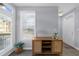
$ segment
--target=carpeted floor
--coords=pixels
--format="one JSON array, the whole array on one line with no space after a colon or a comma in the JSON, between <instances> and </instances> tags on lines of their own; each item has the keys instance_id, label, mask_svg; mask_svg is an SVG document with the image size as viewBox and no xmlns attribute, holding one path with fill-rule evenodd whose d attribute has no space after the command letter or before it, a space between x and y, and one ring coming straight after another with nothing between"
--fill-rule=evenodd
<instances>
[{"instance_id":1,"label":"carpeted floor","mask_svg":"<svg viewBox=\"0 0 79 59\"><path fill-rule=\"evenodd\" d=\"M75 49L74 49L71 47L67 45L64 45L63 52L64 53L60 56L79 56L79 51ZM9 55L11 56L32 56L32 50L27 50L23 51L21 54L17 54L14 52ZM50 56L50 55L49 54L49 56Z\"/></svg>"}]
</instances>

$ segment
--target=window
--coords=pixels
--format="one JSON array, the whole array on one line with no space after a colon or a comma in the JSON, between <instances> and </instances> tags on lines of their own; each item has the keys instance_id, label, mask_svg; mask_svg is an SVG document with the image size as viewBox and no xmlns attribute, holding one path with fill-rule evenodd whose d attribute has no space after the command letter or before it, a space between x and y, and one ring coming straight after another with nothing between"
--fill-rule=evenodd
<instances>
[{"instance_id":1,"label":"window","mask_svg":"<svg viewBox=\"0 0 79 59\"><path fill-rule=\"evenodd\" d=\"M27 35L32 35L33 37L34 31L34 15L30 14L27 14L25 21L23 23L23 31L25 35L29 34Z\"/></svg>"},{"instance_id":2,"label":"window","mask_svg":"<svg viewBox=\"0 0 79 59\"><path fill-rule=\"evenodd\" d=\"M34 36L34 32L35 22L35 13L33 12L28 12L30 11L26 12L22 12L21 17L22 15L21 19L22 19L21 23L22 21L22 31L25 37L33 37Z\"/></svg>"},{"instance_id":3,"label":"window","mask_svg":"<svg viewBox=\"0 0 79 59\"><path fill-rule=\"evenodd\" d=\"M10 21L8 21L0 20L0 34L5 33L10 33Z\"/></svg>"},{"instance_id":4,"label":"window","mask_svg":"<svg viewBox=\"0 0 79 59\"><path fill-rule=\"evenodd\" d=\"M0 50L4 49L10 46L11 44L12 39L11 34L11 24L12 26L11 18L5 15L0 13Z\"/></svg>"}]
</instances>

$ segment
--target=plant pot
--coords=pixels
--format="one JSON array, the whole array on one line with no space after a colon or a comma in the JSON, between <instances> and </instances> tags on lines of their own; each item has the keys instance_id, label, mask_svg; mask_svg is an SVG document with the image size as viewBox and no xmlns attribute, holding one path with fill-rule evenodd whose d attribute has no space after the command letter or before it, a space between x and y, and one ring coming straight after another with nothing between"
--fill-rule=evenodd
<instances>
[{"instance_id":1,"label":"plant pot","mask_svg":"<svg viewBox=\"0 0 79 59\"><path fill-rule=\"evenodd\" d=\"M24 50L21 48L16 48L15 51L18 55L20 53Z\"/></svg>"}]
</instances>

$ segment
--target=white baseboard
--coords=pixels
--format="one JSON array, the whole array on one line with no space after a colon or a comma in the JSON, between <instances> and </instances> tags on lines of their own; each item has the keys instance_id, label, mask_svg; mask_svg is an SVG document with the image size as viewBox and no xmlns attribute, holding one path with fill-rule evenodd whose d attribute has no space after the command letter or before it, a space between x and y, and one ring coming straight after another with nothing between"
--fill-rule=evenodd
<instances>
[{"instance_id":1,"label":"white baseboard","mask_svg":"<svg viewBox=\"0 0 79 59\"><path fill-rule=\"evenodd\" d=\"M72 47L77 50L79 50L79 48L78 48L74 46L72 46L66 43L68 45ZM64 41L64 43L65 43L65 42Z\"/></svg>"},{"instance_id":2,"label":"white baseboard","mask_svg":"<svg viewBox=\"0 0 79 59\"><path fill-rule=\"evenodd\" d=\"M9 56L14 50L14 48L11 49L1 56Z\"/></svg>"},{"instance_id":3,"label":"white baseboard","mask_svg":"<svg viewBox=\"0 0 79 59\"><path fill-rule=\"evenodd\" d=\"M32 50L32 48L24 48L24 50Z\"/></svg>"},{"instance_id":4,"label":"white baseboard","mask_svg":"<svg viewBox=\"0 0 79 59\"><path fill-rule=\"evenodd\" d=\"M2 52L0 56L8 56L16 49L13 48L9 48L11 49L6 49L3 51ZM32 48L24 48L24 50L32 50Z\"/></svg>"},{"instance_id":5,"label":"white baseboard","mask_svg":"<svg viewBox=\"0 0 79 59\"><path fill-rule=\"evenodd\" d=\"M0 56L7 56L13 52L14 50L14 48L10 47L8 47L6 48L1 51L0 52Z\"/></svg>"},{"instance_id":6,"label":"white baseboard","mask_svg":"<svg viewBox=\"0 0 79 59\"><path fill-rule=\"evenodd\" d=\"M4 56L8 56L15 50L13 49L9 50L8 52L4 54Z\"/></svg>"},{"instance_id":7,"label":"white baseboard","mask_svg":"<svg viewBox=\"0 0 79 59\"><path fill-rule=\"evenodd\" d=\"M79 48L75 47L73 47L77 50L79 50Z\"/></svg>"}]
</instances>

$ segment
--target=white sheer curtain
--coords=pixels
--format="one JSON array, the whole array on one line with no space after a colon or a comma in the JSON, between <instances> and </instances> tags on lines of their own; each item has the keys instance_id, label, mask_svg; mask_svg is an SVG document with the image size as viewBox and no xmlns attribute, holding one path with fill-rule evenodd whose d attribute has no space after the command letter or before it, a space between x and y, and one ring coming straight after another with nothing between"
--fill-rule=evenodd
<instances>
[{"instance_id":1,"label":"white sheer curtain","mask_svg":"<svg viewBox=\"0 0 79 59\"><path fill-rule=\"evenodd\" d=\"M25 44L25 48L32 48L32 37L34 37L35 31L35 11L27 10L23 11L20 11L20 33L21 31L20 36L20 41L23 41Z\"/></svg>"}]
</instances>

